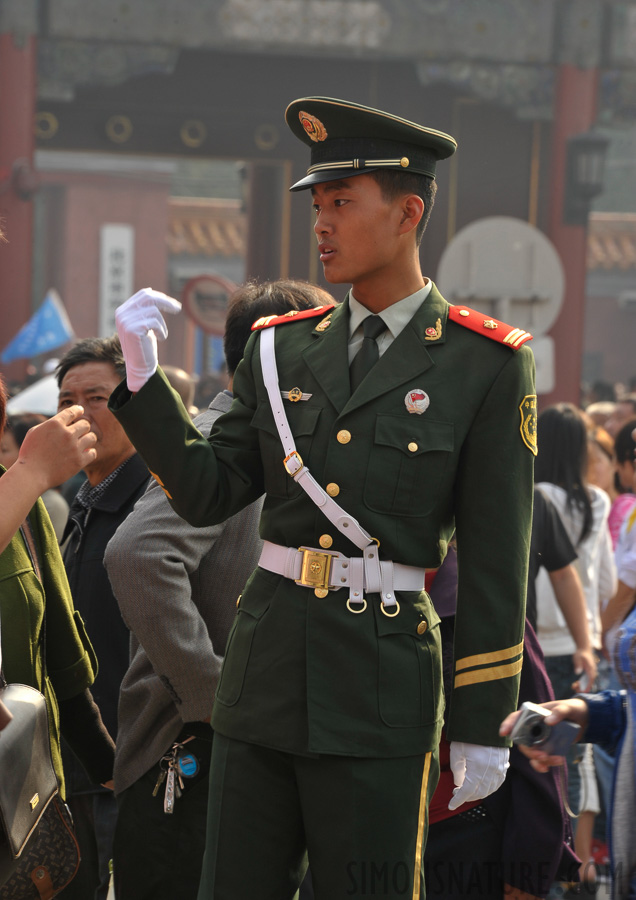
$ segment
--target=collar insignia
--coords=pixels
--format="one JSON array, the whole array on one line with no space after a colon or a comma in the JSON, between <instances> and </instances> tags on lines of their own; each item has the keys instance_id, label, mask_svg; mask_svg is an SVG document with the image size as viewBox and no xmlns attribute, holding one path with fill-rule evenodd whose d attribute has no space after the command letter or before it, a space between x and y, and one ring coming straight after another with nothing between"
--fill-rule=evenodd
<instances>
[{"instance_id":1,"label":"collar insignia","mask_svg":"<svg viewBox=\"0 0 636 900\"><path fill-rule=\"evenodd\" d=\"M425 340L429 341L433 341L437 340L441 337L442 333L442 327L441 318L438 318L434 327L431 326L426 328L425 333Z\"/></svg>"}]
</instances>

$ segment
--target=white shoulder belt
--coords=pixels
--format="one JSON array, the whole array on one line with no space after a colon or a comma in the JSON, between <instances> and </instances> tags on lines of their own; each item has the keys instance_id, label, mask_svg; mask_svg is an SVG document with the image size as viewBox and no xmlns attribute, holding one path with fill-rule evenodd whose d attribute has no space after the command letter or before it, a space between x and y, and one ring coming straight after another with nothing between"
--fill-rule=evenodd
<instances>
[{"instance_id":1,"label":"white shoulder belt","mask_svg":"<svg viewBox=\"0 0 636 900\"><path fill-rule=\"evenodd\" d=\"M378 544L356 520L338 505L314 479L297 452L280 393L275 351L275 325L261 331L260 348L262 372L275 422L285 454L284 465L287 472L301 487L331 523L363 552L361 557L347 558L339 554L312 548L288 548L266 542L259 563L261 567L293 579L298 583L324 592L349 587L348 608L353 612L361 612L366 606L364 592L381 594L383 610L392 608L390 615L396 615L399 609L394 591L420 591L424 589L425 570L379 560Z\"/></svg>"}]
</instances>

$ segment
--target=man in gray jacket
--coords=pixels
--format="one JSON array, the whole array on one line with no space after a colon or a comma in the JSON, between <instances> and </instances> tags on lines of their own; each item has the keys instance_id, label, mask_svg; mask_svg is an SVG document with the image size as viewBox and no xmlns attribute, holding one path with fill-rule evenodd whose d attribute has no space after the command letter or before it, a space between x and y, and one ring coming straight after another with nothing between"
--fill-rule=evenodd
<instances>
[{"instance_id":1,"label":"man in gray jacket","mask_svg":"<svg viewBox=\"0 0 636 900\"><path fill-rule=\"evenodd\" d=\"M195 900L199 883L206 828L209 765L213 733L209 723L227 638L242 588L258 561L262 545L258 532L262 498L220 525L201 528L190 526L173 511L160 485L154 480L109 544L104 561L123 617L131 631L131 663L121 687L114 779L119 811L114 848L114 875L117 900ZM245 285L233 295L228 311L224 344L230 384L194 422L206 437L217 420L232 404L231 383L254 321L265 315L278 315L335 302L328 293L306 283L292 281Z\"/></svg>"}]
</instances>

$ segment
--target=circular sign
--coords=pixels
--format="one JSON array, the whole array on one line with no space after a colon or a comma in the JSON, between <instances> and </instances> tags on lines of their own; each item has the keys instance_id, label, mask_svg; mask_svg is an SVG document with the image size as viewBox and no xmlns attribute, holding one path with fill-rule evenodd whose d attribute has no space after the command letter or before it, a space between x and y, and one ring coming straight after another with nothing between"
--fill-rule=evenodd
<instances>
[{"instance_id":1,"label":"circular sign","mask_svg":"<svg viewBox=\"0 0 636 900\"><path fill-rule=\"evenodd\" d=\"M541 231L523 220L510 217L488 217L473 222L459 231L446 247L439 264L436 282L441 292L450 303L472 307L487 316L493 317L531 332L535 337L546 334L557 319L562 305L565 286L565 276L559 256L553 244Z\"/></svg>"},{"instance_id":2,"label":"circular sign","mask_svg":"<svg viewBox=\"0 0 636 900\"><path fill-rule=\"evenodd\" d=\"M184 311L202 330L211 335L222 336L225 330L225 322L228 302L231 295L238 286L230 280L217 275L202 275L191 279L184 285L182 292L182 299Z\"/></svg>"}]
</instances>

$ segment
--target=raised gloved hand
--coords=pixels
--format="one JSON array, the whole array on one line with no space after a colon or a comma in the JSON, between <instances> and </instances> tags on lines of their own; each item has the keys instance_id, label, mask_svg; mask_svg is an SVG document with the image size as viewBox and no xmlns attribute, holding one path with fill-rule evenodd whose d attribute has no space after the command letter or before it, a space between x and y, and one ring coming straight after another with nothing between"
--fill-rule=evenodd
<instances>
[{"instance_id":1,"label":"raised gloved hand","mask_svg":"<svg viewBox=\"0 0 636 900\"><path fill-rule=\"evenodd\" d=\"M157 339L166 340L168 332L162 313L177 314L181 308L181 303L160 292L146 288L137 292L116 310L115 318L126 366L128 388L133 393L139 391L157 369L158 362L157 347Z\"/></svg>"},{"instance_id":2,"label":"raised gloved hand","mask_svg":"<svg viewBox=\"0 0 636 900\"><path fill-rule=\"evenodd\" d=\"M448 808L454 810L464 803L485 798L496 790L503 784L509 764L509 749L453 741L450 745L450 764L456 786Z\"/></svg>"}]
</instances>

